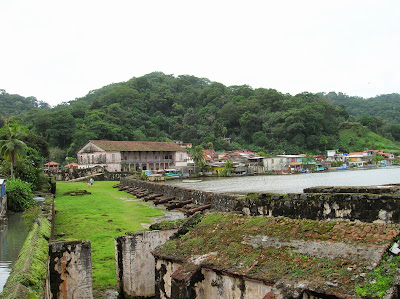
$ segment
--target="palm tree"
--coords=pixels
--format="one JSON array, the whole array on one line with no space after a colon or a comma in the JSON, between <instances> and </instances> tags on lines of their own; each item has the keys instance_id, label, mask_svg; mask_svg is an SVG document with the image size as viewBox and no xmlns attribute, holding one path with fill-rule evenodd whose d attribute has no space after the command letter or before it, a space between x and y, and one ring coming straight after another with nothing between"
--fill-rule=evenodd
<instances>
[{"instance_id":1,"label":"palm tree","mask_svg":"<svg viewBox=\"0 0 400 299\"><path fill-rule=\"evenodd\" d=\"M205 158L203 152L203 147L199 145L200 146L197 146L193 149L191 151L192 158L196 167L197 165L200 169L201 170L205 167L206 163Z\"/></svg>"},{"instance_id":2,"label":"palm tree","mask_svg":"<svg viewBox=\"0 0 400 299\"><path fill-rule=\"evenodd\" d=\"M230 176L231 173L234 169L235 168L233 164L230 160L228 160L225 162L224 169L224 175L229 176Z\"/></svg>"},{"instance_id":3,"label":"palm tree","mask_svg":"<svg viewBox=\"0 0 400 299\"><path fill-rule=\"evenodd\" d=\"M306 153L306 158L305 156L302 160L303 167L307 168L311 168L310 167L311 164L311 167L315 167L316 161L315 157L310 153Z\"/></svg>"},{"instance_id":4,"label":"palm tree","mask_svg":"<svg viewBox=\"0 0 400 299\"><path fill-rule=\"evenodd\" d=\"M17 126L13 126L7 125L7 139L3 140L0 140L0 156L9 161L11 165L10 169L11 173L11 178L15 180L14 173L14 166L18 158L22 156L25 152L26 144L18 138L20 138L22 134L21 129Z\"/></svg>"}]
</instances>

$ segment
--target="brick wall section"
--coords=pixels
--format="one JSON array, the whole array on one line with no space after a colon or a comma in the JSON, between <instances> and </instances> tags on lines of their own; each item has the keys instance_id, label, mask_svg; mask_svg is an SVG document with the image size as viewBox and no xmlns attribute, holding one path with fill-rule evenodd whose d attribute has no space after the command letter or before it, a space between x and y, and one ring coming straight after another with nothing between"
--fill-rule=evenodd
<instances>
[{"instance_id":1,"label":"brick wall section","mask_svg":"<svg viewBox=\"0 0 400 299\"><path fill-rule=\"evenodd\" d=\"M193 199L196 204L202 205L211 203L214 210L226 212L236 211L253 216L282 216L294 218L301 218L318 220L337 219L359 220L365 222L371 222L400 223L400 186L350 187L321 187L304 189L309 193L281 194L261 194L247 197L239 195L218 193L182 188L174 186L138 180L128 177L120 179L122 184L133 187L139 187L155 193L162 193L166 196L174 196L179 200Z\"/></svg>"}]
</instances>

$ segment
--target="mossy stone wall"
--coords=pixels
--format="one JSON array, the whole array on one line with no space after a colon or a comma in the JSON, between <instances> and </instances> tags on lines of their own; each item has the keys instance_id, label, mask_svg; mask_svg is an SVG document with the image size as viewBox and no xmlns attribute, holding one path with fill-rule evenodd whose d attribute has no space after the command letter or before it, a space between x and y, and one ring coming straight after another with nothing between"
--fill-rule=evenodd
<instances>
[{"instance_id":1,"label":"mossy stone wall","mask_svg":"<svg viewBox=\"0 0 400 299\"><path fill-rule=\"evenodd\" d=\"M48 242L51 232L51 223L44 217L39 217L40 226L35 222L20 252L19 257L14 267L0 296L3 299L26 298L44 298L45 294L45 288L48 269L47 263L48 259Z\"/></svg>"},{"instance_id":2,"label":"mossy stone wall","mask_svg":"<svg viewBox=\"0 0 400 299\"><path fill-rule=\"evenodd\" d=\"M142 188L154 193L161 193L168 197L173 196L182 201L192 199L195 203L200 205L211 204L214 210L226 212L238 212L252 216L283 216L297 219L300 218L316 220L333 219L347 219L352 221L357 220L365 222L371 222L400 223L400 199L399 186L363 187L326 187L305 189L310 193L276 194L272 193L260 194L253 193L246 196L219 193L190 189L160 183L148 182L128 177L121 179L121 184L132 187Z\"/></svg>"}]
</instances>

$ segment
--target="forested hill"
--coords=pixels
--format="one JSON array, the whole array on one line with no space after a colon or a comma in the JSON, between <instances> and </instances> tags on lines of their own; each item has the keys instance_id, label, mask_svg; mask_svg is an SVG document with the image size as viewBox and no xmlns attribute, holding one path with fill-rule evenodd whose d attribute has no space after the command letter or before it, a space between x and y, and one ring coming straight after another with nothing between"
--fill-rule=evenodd
<instances>
[{"instance_id":1,"label":"forested hill","mask_svg":"<svg viewBox=\"0 0 400 299\"><path fill-rule=\"evenodd\" d=\"M4 119L11 116L20 114L28 111L35 108L49 109L51 107L47 103L38 101L35 97L25 97L15 94L9 94L4 90L0 88L0 119Z\"/></svg>"},{"instance_id":2,"label":"forested hill","mask_svg":"<svg viewBox=\"0 0 400 299\"><path fill-rule=\"evenodd\" d=\"M253 89L246 85L238 86L228 86L207 79L186 75L176 77L159 73L153 73L124 82L112 84L90 92L84 97L57 106L49 110L34 108L20 116L19 122L46 139L52 149L58 149L66 155L75 156L76 151L89 139L126 140L155 140L159 141L180 140L218 150L247 149L269 153L298 153L305 152L322 153L327 148L337 148L344 143L339 143L339 130L342 123L356 119L350 119L345 107L341 105L336 106L327 100L323 94L302 93L294 96L271 89L260 88ZM389 134L392 140L400 140L400 127L397 133ZM393 124L380 124L379 129L386 125ZM350 151L343 147L342 151Z\"/></svg>"},{"instance_id":3,"label":"forested hill","mask_svg":"<svg viewBox=\"0 0 400 299\"><path fill-rule=\"evenodd\" d=\"M400 124L400 94L395 93L391 94L381 95L371 98L366 99L359 97L354 97L346 95L342 93L336 93L330 92L324 96L332 103L336 105L345 105L349 114L357 117L368 116L372 116L379 117L386 120Z\"/></svg>"}]
</instances>

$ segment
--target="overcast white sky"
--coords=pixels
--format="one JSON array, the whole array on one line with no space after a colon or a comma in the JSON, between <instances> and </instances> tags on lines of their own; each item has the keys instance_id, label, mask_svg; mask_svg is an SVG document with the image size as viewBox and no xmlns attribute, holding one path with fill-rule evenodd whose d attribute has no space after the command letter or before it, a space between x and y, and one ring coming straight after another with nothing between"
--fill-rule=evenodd
<instances>
[{"instance_id":1,"label":"overcast white sky","mask_svg":"<svg viewBox=\"0 0 400 299\"><path fill-rule=\"evenodd\" d=\"M90 91L111 83L124 81L155 71L176 75L188 74L220 82L227 86L248 84L254 88L260 87L273 88L285 93L341 91L349 95L371 97L379 94L400 93L400 0L338 0L332 1L314 0L212 1L118 0L110 1L74 0L66 1L44 0L0 0L0 89L25 96L33 96L52 105L84 96Z\"/></svg>"}]
</instances>

